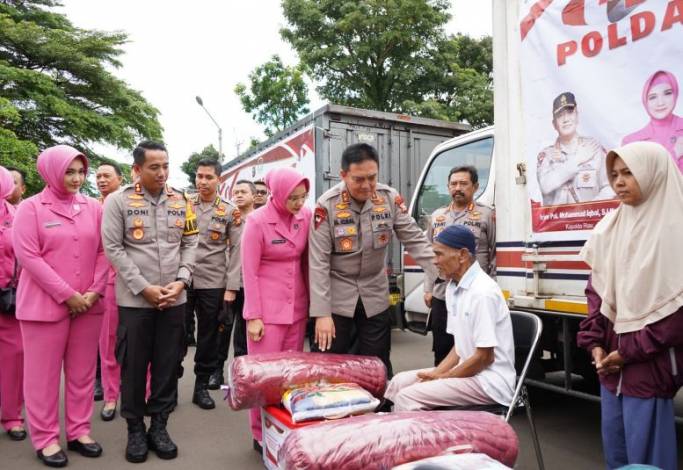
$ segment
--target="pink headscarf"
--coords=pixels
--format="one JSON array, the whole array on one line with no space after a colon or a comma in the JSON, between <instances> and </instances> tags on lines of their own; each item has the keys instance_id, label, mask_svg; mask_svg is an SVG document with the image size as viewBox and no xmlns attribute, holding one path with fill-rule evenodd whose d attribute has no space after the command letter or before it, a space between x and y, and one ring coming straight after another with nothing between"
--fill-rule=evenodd
<instances>
[{"instance_id":1,"label":"pink headscarf","mask_svg":"<svg viewBox=\"0 0 683 470\"><path fill-rule=\"evenodd\" d=\"M299 185L303 183L308 191L310 187L309 180L296 170L286 167L274 169L268 172L264 181L270 193L270 196L267 205L273 207L275 210L284 221L291 221L292 214L286 207L287 200L294 189Z\"/></svg>"},{"instance_id":2,"label":"pink headscarf","mask_svg":"<svg viewBox=\"0 0 683 470\"><path fill-rule=\"evenodd\" d=\"M642 102L646 111L651 118L653 123L656 124L663 121L667 121L667 126L672 117L673 113L663 119L659 120L655 119L650 113L647 105L649 92L652 87L659 84L666 83L670 85L672 89L674 97L674 106L677 101L679 90L678 82L673 74L669 72L660 70L656 72L645 82L642 93Z\"/></svg>"},{"instance_id":3,"label":"pink headscarf","mask_svg":"<svg viewBox=\"0 0 683 470\"><path fill-rule=\"evenodd\" d=\"M49 191L56 199L66 202L72 202L74 198L73 194L67 191L64 185L64 178L66 171L71 163L76 157L80 157L87 173L88 167L88 160L82 153L74 148L67 145L58 145L44 150L39 156L37 160L37 168L38 172L47 185L44 191Z\"/></svg>"},{"instance_id":4,"label":"pink headscarf","mask_svg":"<svg viewBox=\"0 0 683 470\"><path fill-rule=\"evenodd\" d=\"M15 186L14 179L10 171L0 165L0 216L5 216L9 210L10 203L5 200L11 195L13 191Z\"/></svg>"},{"instance_id":5,"label":"pink headscarf","mask_svg":"<svg viewBox=\"0 0 683 470\"><path fill-rule=\"evenodd\" d=\"M10 171L0 165L0 200L5 200L11 195L13 191L15 186L14 179Z\"/></svg>"}]
</instances>

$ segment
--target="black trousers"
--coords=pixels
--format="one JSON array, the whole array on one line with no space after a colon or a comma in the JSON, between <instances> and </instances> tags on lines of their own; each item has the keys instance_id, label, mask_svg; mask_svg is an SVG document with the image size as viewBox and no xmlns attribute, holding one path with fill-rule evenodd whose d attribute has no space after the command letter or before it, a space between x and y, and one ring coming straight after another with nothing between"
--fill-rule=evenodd
<instances>
[{"instance_id":1,"label":"black trousers","mask_svg":"<svg viewBox=\"0 0 683 470\"><path fill-rule=\"evenodd\" d=\"M233 356L238 357L247 354L246 323L242 315L244 303L244 289L241 288L237 291L235 301L231 304L232 322L227 322L219 327L217 344L218 352L217 350L218 361L216 369L222 371L229 354L230 337L232 332L233 338Z\"/></svg>"},{"instance_id":2,"label":"black trousers","mask_svg":"<svg viewBox=\"0 0 683 470\"><path fill-rule=\"evenodd\" d=\"M330 349L326 352L344 354L348 353L354 348L356 354L363 355L379 357L387 368L388 379L394 376L390 360L391 338L391 321L388 309L370 318L367 317L364 307L359 297L355 310L353 319L332 313L335 330L335 336ZM319 351L317 344L312 350Z\"/></svg>"},{"instance_id":3,"label":"black trousers","mask_svg":"<svg viewBox=\"0 0 683 470\"><path fill-rule=\"evenodd\" d=\"M218 316L223 309L225 288L218 288L214 289L188 289L188 297L192 297L194 304L197 317L197 344L195 352L195 365L194 370L197 383L207 383L210 375L214 372L217 367L218 362L217 351L217 342L219 325Z\"/></svg>"},{"instance_id":4,"label":"black trousers","mask_svg":"<svg viewBox=\"0 0 683 470\"><path fill-rule=\"evenodd\" d=\"M432 302L430 318L430 323L432 332L434 359L435 366L439 364L448 354L454 346L454 337L446 331L447 321L447 310L445 301L436 298L432 298Z\"/></svg>"},{"instance_id":5,"label":"black trousers","mask_svg":"<svg viewBox=\"0 0 683 470\"><path fill-rule=\"evenodd\" d=\"M119 306L119 325L117 331L116 356L121 368L121 416L127 419L134 418L142 418L145 414L150 415L170 413L177 402L177 366L183 345L185 304L161 310L146 308L133 308ZM146 379L148 364L151 364L151 394L148 400L145 404Z\"/></svg>"},{"instance_id":6,"label":"black trousers","mask_svg":"<svg viewBox=\"0 0 683 470\"><path fill-rule=\"evenodd\" d=\"M195 330L195 318L194 303L188 299L187 306L185 312L185 331L187 336L192 335L194 338ZM192 303L191 308L189 307Z\"/></svg>"}]
</instances>

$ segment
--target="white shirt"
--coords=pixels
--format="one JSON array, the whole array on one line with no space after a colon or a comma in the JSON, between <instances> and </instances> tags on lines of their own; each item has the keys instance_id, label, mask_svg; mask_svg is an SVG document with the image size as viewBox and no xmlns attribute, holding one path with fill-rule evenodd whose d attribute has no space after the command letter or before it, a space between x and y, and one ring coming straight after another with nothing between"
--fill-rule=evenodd
<instances>
[{"instance_id":1,"label":"white shirt","mask_svg":"<svg viewBox=\"0 0 683 470\"><path fill-rule=\"evenodd\" d=\"M458 283L450 281L446 289L447 322L447 332L454 335L456 352L462 362L472 356L477 348L494 348L494 362L475 376L485 393L498 403L508 406L513 398L516 376L514 361L514 343L510 313L499 286L481 268L476 260Z\"/></svg>"}]
</instances>

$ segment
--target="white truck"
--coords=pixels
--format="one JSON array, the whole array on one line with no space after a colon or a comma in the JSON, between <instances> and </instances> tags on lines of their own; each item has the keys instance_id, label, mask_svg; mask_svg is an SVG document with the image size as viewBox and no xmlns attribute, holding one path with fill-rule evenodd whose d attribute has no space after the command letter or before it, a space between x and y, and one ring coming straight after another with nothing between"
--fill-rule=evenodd
<instances>
[{"instance_id":1,"label":"white truck","mask_svg":"<svg viewBox=\"0 0 683 470\"><path fill-rule=\"evenodd\" d=\"M494 126L448 140L435 148L418 180L409 210L425 229L429 214L450 201L447 186L448 170L457 165L473 165L479 170L480 186L476 199L495 208L497 228L496 246L497 280L511 307L539 314L544 324L541 351L528 377L537 386L585 398L597 399L597 378L587 353L576 347L577 327L588 311L584 292L590 269L577 256L595 223L618 203L605 197L559 204L544 204L543 184L548 176L539 170L547 157L560 173L564 161L571 161L580 152L570 147L571 139L588 144L594 153L598 166L578 166L573 178L564 179L562 189L573 198L591 184L598 185L605 150L620 145L625 136L649 122L643 89L649 78L660 71L683 78L683 1L653 0L592 1L574 0L551 1L493 0L493 44L495 108ZM422 299L423 271L405 254L402 280L399 284L404 297L405 320L409 329L425 333L428 313ZM559 120L563 109L572 108L576 122L566 145Z\"/></svg>"}]
</instances>

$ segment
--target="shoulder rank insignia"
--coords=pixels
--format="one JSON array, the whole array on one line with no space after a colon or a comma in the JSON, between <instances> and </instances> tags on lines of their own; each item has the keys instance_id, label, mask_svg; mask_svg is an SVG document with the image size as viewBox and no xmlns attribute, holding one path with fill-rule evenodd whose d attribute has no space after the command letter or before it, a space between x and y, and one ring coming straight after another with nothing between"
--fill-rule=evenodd
<instances>
[{"instance_id":1,"label":"shoulder rank insignia","mask_svg":"<svg viewBox=\"0 0 683 470\"><path fill-rule=\"evenodd\" d=\"M326 220L327 216L327 212L325 208L318 205L315 209L314 214L314 219L315 229L316 231L325 220Z\"/></svg>"},{"instance_id":2,"label":"shoulder rank insignia","mask_svg":"<svg viewBox=\"0 0 683 470\"><path fill-rule=\"evenodd\" d=\"M408 210L405 204L404 200L400 194L395 197L394 203L397 206L402 213L406 213L409 211Z\"/></svg>"},{"instance_id":3,"label":"shoulder rank insignia","mask_svg":"<svg viewBox=\"0 0 683 470\"><path fill-rule=\"evenodd\" d=\"M350 195L348 191L346 190L344 190L341 194L342 202L347 204L350 203Z\"/></svg>"},{"instance_id":4,"label":"shoulder rank insignia","mask_svg":"<svg viewBox=\"0 0 683 470\"><path fill-rule=\"evenodd\" d=\"M379 205L384 204L385 201L383 197L381 196L376 192L371 196L371 202L376 205Z\"/></svg>"},{"instance_id":5,"label":"shoulder rank insignia","mask_svg":"<svg viewBox=\"0 0 683 470\"><path fill-rule=\"evenodd\" d=\"M475 206L473 202L470 202L467 207L466 210L470 212L474 210Z\"/></svg>"}]
</instances>

